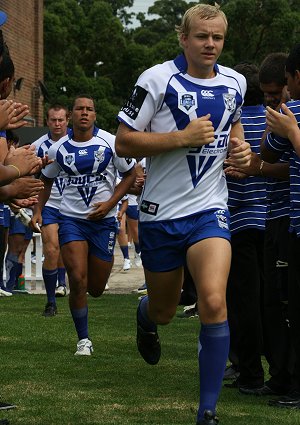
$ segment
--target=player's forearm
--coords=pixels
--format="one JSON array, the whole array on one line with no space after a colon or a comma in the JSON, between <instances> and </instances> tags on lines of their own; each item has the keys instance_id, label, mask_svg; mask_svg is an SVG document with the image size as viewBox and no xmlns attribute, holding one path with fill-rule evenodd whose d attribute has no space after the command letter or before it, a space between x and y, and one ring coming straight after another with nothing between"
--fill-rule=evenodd
<instances>
[{"instance_id":1,"label":"player's forearm","mask_svg":"<svg viewBox=\"0 0 300 425\"><path fill-rule=\"evenodd\" d=\"M34 214L38 212L39 213L41 213L42 210L48 200L50 196L52 185L54 180L53 179L49 179L42 175L40 179L42 180L44 184L44 188L39 194L38 198L38 202L34 207Z\"/></svg>"},{"instance_id":2,"label":"player's forearm","mask_svg":"<svg viewBox=\"0 0 300 425\"><path fill-rule=\"evenodd\" d=\"M183 140L182 131L178 131L169 133L151 133L136 131L132 131L124 125L121 125L118 130L116 137L116 151L118 156L123 157L132 157L136 158L153 156L183 147Z\"/></svg>"},{"instance_id":3,"label":"player's forearm","mask_svg":"<svg viewBox=\"0 0 300 425\"><path fill-rule=\"evenodd\" d=\"M121 181L115 188L114 192L109 200L109 201L112 205L112 207L114 206L128 193L129 189L133 184L135 180L136 174L134 166L131 170L126 173L123 174L123 177Z\"/></svg>"}]
</instances>

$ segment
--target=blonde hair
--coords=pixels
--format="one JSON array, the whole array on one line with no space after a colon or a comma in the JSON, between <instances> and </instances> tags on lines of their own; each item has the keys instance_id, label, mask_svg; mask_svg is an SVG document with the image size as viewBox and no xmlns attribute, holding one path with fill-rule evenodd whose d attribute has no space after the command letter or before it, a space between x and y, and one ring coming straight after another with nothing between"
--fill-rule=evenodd
<instances>
[{"instance_id":1,"label":"blonde hair","mask_svg":"<svg viewBox=\"0 0 300 425\"><path fill-rule=\"evenodd\" d=\"M200 3L188 9L185 13L182 18L181 24L175 26L175 30L177 34L179 41L182 35L188 35L190 31L191 27L192 20L196 17L205 20L213 19L217 17L221 17L224 21L225 25L225 34L227 30L228 24L226 16L223 11L220 10L220 7L216 2L215 5L204 4Z\"/></svg>"}]
</instances>

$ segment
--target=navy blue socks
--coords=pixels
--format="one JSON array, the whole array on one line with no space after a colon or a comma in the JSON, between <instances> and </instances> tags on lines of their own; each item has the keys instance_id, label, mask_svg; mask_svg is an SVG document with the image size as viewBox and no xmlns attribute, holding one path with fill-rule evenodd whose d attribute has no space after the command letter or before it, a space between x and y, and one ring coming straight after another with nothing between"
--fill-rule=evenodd
<instances>
[{"instance_id":1,"label":"navy blue socks","mask_svg":"<svg viewBox=\"0 0 300 425\"><path fill-rule=\"evenodd\" d=\"M199 361L200 381L200 403L197 418L198 421L203 419L204 410L210 410L215 413L215 409L221 388L225 369L229 351L230 334L229 329L228 322L226 321L221 323L202 325L199 338L199 353L198 357Z\"/></svg>"}]
</instances>

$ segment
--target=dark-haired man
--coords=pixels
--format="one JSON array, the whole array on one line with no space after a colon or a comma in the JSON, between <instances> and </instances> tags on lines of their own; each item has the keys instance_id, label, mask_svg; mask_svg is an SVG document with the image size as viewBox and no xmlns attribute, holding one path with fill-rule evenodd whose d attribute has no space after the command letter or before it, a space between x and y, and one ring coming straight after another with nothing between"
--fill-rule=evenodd
<instances>
[{"instance_id":1,"label":"dark-haired man","mask_svg":"<svg viewBox=\"0 0 300 425\"><path fill-rule=\"evenodd\" d=\"M59 228L59 239L63 261L67 271L70 286L69 303L72 316L78 337L77 349L74 355L91 355L93 351L93 346L88 334L88 316L87 291L91 296L98 297L103 293L113 265L113 255L116 236L116 205L134 183L135 177L135 161L128 158L124 159L117 156L115 150L115 137L111 134L95 127L96 115L94 101L90 96L82 95L75 98L71 114L73 133L71 137L64 138L53 144L49 150L49 158L55 161L42 171L42 179L45 183L45 189L39 197L39 201L35 208L32 220L32 226L34 230L38 231L43 222L41 211L49 197L53 181L62 171L64 178L64 189L60 206L61 220ZM120 183L116 186L117 171L123 173L123 177Z\"/></svg>"},{"instance_id":2,"label":"dark-haired man","mask_svg":"<svg viewBox=\"0 0 300 425\"><path fill-rule=\"evenodd\" d=\"M261 149L263 159L265 159L270 162L275 162L281 154L283 152L290 149L290 231L288 255L288 279L289 283L288 292L288 310L292 342L293 347L296 355L296 365L294 377L294 387L287 395L277 400L271 400L269 404L277 407L300 408L300 312L299 308L300 294L300 271L299 266L300 244L300 170L300 163L299 150L297 144L293 138L288 139L289 134L288 131L282 132L280 126L281 119L278 113L270 108L268 108L267 119L267 123L272 131L268 135ZM287 103L287 106L294 115L299 127L300 120L300 44L297 44L291 51L288 56L285 67L286 71L287 84L290 95L293 100ZM270 117L279 117L272 121Z\"/></svg>"}]
</instances>

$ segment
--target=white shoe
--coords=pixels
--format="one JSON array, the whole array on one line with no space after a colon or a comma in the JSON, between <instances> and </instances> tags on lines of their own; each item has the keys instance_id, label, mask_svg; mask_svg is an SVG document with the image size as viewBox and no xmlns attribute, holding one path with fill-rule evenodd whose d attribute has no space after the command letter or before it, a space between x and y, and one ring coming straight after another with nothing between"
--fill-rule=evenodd
<instances>
[{"instance_id":1,"label":"white shoe","mask_svg":"<svg viewBox=\"0 0 300 425\"><path fill-rule=\"evenodd\" d=\"M78 341L77 346L77 351L75 352L75 356L83 355L86 356L90 356L93 352L94 351L93 349L92 342L87 338L86 338Z\"/></svg>"},{"instance_id":2,"label":"white shoe","mask_svg":"<svg viewBox=\"0 0 300 425\"><path fill-rule=\"evenodd\" d=\"M58 285L60 286L56 287L55 292L55 296L58 297L63 297L67 295L67 291L66 286L62 285Z\"/></svg>"},{"instance_id":3,"label":"white shoe","mask_svg":"<svg viewBox=\"0 0 300 425\"><path fill-rule=\"evenodd\" d=\"M128 259L126 258L124 259L123 270L125 271L130 269L131 267L131 262L129 258Z\"/></svg>"},{"instance_id":4,"label":"white shoe","mask_svg":"<svg viewBox=\"0 0 300 425\"><path fill-rule=\"evenodd\" d=\"M3 288L0 288L0 296L5 297L9 297L13 295L12 292L8 291Z\"/></svg>"},{"instance_id":5,"label":"white shoe","mask_svg":"<svg viewBox=\"0 0 300 425\"><path fill-rule=\"evenodd\" d=\"M141 256L140 252L139 254L137 253L135 253L134 262L136 267L141 267L142 265Z\"/></svg>"},{"instance_id":6,"label":"white shoe","mask_svg":"<svg viewBox=\"0 0 300 425\"><path fill-rule=\"evenodd\" d=\"M26 212L23 208L20 208L18 212L15 216L15 217L19 219L22 224L28 227L31 221L31 218Z\"/></svg>"}]
</instances>

